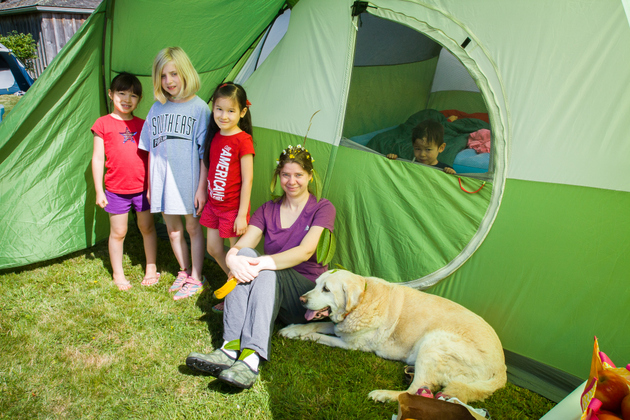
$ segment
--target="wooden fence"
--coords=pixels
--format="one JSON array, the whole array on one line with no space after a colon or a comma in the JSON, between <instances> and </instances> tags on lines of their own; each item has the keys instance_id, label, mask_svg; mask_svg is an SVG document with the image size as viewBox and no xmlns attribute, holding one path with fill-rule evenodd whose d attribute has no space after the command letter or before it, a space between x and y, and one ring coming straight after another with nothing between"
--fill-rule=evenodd
<instances>
[{"instance_id":1,"label":"wooden fence","mask_svg":"<svg viewBox=\"0 0 630 420\"><path fill-rule=\"evenodd\" d=\"M85 20L89 17L90 13L80 14L66 13L36 12L37 13L20 14L0 16L0 34L4 36L9 35L15 30L20 33L28 33L32 34L33 38L37 43L37 58L34 62L34 69L31 74L35 79L41 74L72 36L78 30Z\"/></svg>"}]
</instances>

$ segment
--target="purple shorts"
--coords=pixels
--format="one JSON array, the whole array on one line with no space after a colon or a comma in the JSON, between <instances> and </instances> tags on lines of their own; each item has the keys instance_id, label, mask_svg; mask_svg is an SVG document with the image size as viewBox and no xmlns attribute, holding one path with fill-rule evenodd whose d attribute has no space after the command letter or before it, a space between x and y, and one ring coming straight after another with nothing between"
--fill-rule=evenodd
<instances>
[{"instance_id":1,"label":"purple shorts","mask_svg":"<svg viewBox=\"0 0 630 420\"><path fill-rule=\"evenodd\" d=\"M133 194L117 194L106 190L105 193L108 203L103 210L111 214L124 214L129 212L132 207L137 212L141 212L150 210L150 205L146 196L146 191Z\"/></svg>"}]
</instances>

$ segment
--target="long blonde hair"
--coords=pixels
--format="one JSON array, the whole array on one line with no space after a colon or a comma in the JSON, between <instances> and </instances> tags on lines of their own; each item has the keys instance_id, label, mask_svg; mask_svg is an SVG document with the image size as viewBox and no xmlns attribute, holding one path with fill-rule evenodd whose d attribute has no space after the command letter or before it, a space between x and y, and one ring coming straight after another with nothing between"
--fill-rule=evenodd
<instances>
[{"instance_id":1,"label":"long blonde hair","mask_svg":"<svg viewBox=\"0 0 630 420\"><path fill-rule=\"evenodd\" d=\"M154 61L152 69L152 76L155 99L163 104L170 99L183 99L195 94L200 88L200 79L189 58L185 52L179 47L167 47L159 52ZM164 91L162 87L161 77L164 66L170 62L174 63L183 85L178 97L172 98L170 94Z\"/></svg>"}]
</instances>

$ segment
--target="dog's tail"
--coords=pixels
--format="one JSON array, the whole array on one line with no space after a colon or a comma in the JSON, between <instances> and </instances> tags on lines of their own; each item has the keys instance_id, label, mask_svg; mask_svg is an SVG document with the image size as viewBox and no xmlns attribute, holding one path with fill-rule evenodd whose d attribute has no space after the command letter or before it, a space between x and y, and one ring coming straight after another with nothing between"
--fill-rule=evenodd
<instances>
[{"instance_id":1,"label":"dog's tail","mask_svg":"<svg viewBox=\"0 0 630 420\"><path fill-rule=\"evenodd\" d=\"M488 397L497 390L505 386L507 379L507 375L505 370L502 369L490 379L486 380L480 380L467 383L459 381L450 382L442 391L446 395L457 397L460 400L465 403L472 401L478 401L483 400Z\"/></svg>"}]
</instances>

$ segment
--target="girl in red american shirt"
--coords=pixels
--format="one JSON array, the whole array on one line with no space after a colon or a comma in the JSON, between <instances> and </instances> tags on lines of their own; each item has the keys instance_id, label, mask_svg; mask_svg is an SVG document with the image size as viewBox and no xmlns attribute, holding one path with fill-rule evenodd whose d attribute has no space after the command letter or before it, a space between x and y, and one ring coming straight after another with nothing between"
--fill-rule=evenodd
<instances>
[{"instance_id":1,"label":"girl in red american shirt","mask_svg":"<svg viewBox=\"0 0 630 420\"><path fill-rule=\"evenodd\" d=\"M212 111L206 139L204 162L208 169L208 201L201 216L200 223L207 227L207 251L228 275L229 270L225 261L224 239L228 237L231 247L245 231L249 221L250 199L253 177L253 165L254 149L252 137L252 122L246 93L242 86L229 82L218 86L212 97Z\"/></svg>"}]
</instances>

